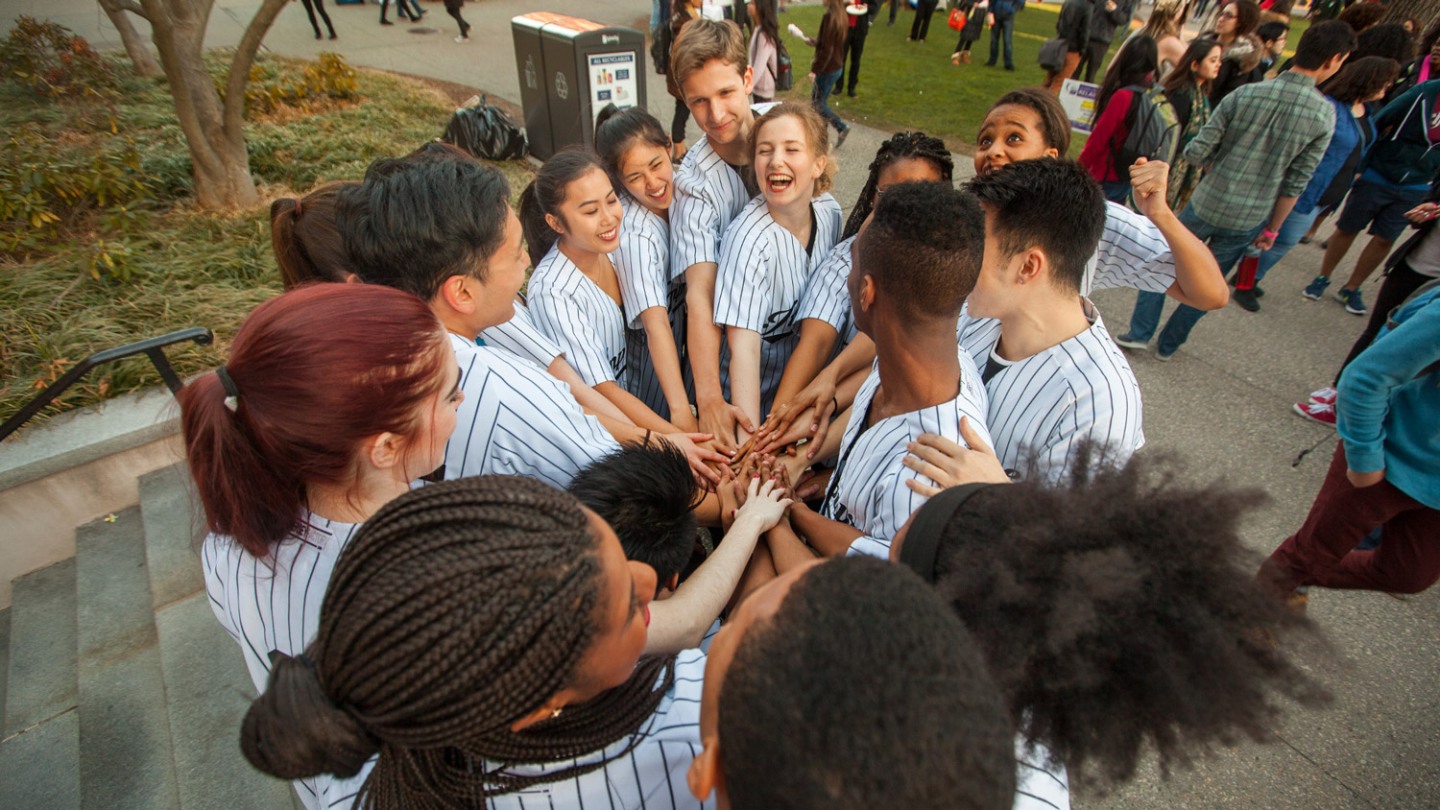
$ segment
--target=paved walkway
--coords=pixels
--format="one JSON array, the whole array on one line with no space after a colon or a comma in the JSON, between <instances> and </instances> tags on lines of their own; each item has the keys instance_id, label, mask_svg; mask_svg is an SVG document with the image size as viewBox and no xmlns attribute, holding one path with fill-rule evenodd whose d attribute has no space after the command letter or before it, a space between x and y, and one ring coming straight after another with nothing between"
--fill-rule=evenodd
<instances>
[{"instance_id":1,"label":"paved walkway","mask_svg":"<svg viewBox=\"0 0 1440 810\"><path fill-rule=\"evenodd\" d=\"M1112 796L1076 798L1079 808L1382 808L1389 810L1440 807L1440 643L1440 598L1433 592L1404 600L1377 594L1315 592L1310 601L1311 616L1329 633L1333 649L1301 651L1305 664L1336 693L1336 704L1326 711L1291 711L1276 744L1243 744L1163 782L1150 769ZM1269 277L1263 311L1254 315L1232 307L1207 317L1172 363L1161 364L1145 354L1131 358L1144 392L1149 449L1173 451L1188 462L1190 476L1268 492L1271 502L1247 523L1247 540L1257 553L1266 552L1300 523L1321 480L1333 445L1333 431L1293 417L1289 404L1328 381L1363 325L1332 301L1306 302L1298 293L1319 267L1320 250L1302 245ZM519 0L483 0L466 5L464 14L474 26L470 44L455 44L455 26L438 2L423 3L429 13L422 26L379 27L376 6L329 7L340 37L336 42L314 41L300 3L287 5L265 43L274 53L304 57L326 49L342 51L352 63L471 84L518 103L519 94L508 20L515 15L539 9L564 11L615 24L633 24L649 15L644 0L559 0L549 7ZM119 45L102 12L89 0L9 0L7 11L50 17L105 45ZM848 208L863 182L865 167L885 134L859 126L838 156L842 169L835 195ZM237 41L256 4L242 0L221 0L211 17L211 43L228 46ZM1096 298L1113 331L1124 330L1134 293L1108 290ZM661 82L651 75L649 107L666 122L671 108ZM1295 467L1296 454L1318 444L1318 448ZM882 27L873 36L903 35ZM1363 287L1372 301L1376 283ZM969 160L956 161L969 174Z\"/></svg>"}]
</instances>

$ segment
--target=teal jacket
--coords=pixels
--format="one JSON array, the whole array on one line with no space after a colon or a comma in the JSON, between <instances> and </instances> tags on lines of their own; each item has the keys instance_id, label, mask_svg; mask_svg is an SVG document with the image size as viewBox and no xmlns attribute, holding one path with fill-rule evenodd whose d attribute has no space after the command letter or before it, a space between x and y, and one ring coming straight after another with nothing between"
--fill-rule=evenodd
<instances>
[{"instance_id":1,"label":"teal jacket","mask_svg":"<svg viewBox=\"0 0 1440 810\"><path fill-rule=\"evenodd\" d=\"M1338 384L1337 429L1344 444L1348 468L1362 473L1385 469L1386 480L1427 507L1440 509L1440 284L1419 292L1397 310L1372 344L1346 367Z\"/></svg>"}]
</instances>

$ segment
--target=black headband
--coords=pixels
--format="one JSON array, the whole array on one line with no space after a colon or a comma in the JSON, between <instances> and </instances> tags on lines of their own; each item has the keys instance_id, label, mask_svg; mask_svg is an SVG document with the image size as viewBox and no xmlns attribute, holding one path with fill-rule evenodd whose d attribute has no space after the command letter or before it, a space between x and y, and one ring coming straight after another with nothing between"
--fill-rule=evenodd
<instances>
[{"instance_id":1,"label":"black headband","mask_svg":"<svg viewBox=\"0 0 1440 810\"><path fill-rule=\"evenodd\" d=\"M929 499L914 515L900 551L900 562L910 568L931 584L935 583L941 535L956 513L976 494L995 484L983 483L970 483L947 489Z\"/></svg>"}]
</instances>

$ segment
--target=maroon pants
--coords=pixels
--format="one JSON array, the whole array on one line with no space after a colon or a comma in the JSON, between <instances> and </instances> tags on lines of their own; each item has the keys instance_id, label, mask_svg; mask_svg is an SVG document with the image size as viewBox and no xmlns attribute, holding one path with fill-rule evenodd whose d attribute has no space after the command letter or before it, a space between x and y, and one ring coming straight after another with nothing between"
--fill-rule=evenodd
<instances>
[{"instance_id":1,"label":"maroon pants","mask_svg":"<svg viewBox=\"0 0 1440 810\"><path fill-rule=\"evenodd\" d=\"M1367 488L1354 488L1347 479L1344 445L1339 443L1321 488L1301 529L1281 544L1261 567L1259 581L1283 595L1304 584L1329 588L1377 590L1395 593L1419 593L1440 579L1440 510L1426 507L1385 480ZM1380 546L1372 551L1354 549L1375 527L1383 527Z\"/></svg>"}]
</instances>

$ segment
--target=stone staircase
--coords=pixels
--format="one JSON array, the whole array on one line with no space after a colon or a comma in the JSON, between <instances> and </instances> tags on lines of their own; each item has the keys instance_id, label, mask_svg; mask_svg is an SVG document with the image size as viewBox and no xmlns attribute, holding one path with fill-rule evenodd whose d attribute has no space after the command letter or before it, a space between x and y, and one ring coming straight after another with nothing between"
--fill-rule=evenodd
<instances>
[{"instance_id":1,"label":"stone staircase","mask_svg":"<svg viewBox=\"0 0 1440 810\"><path fill-rule=\"evenodd\" d=\"M140 478L140 504L76 529L77 556L15 579L12 606L0 613L0 807L9 810L91 808L161 810L204 808L298 808L290 784L254 772L239 752L239 723L254 693L238 648L217 623L208 604L195 547L201 522L183 467L175 465ZM25 542L24 537L7 537L5 542Z\"/></svg>"}]
</instances>

